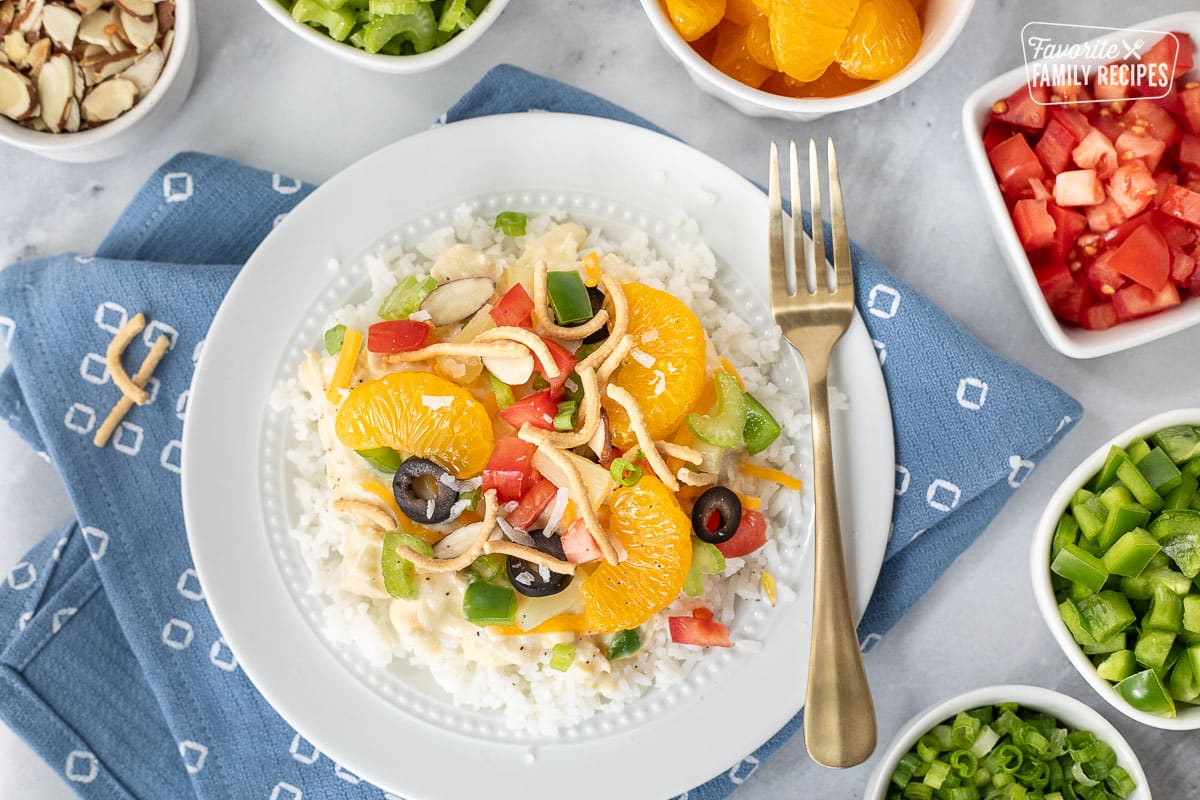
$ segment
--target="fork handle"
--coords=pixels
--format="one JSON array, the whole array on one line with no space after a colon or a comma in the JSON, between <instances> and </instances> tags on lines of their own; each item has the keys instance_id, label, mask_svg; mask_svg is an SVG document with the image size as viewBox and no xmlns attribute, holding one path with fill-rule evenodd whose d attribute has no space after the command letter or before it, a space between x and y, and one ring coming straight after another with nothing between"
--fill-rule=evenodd
<instances>
[{"instance_id":1,"label":"fork handle","mask_svg":"<svg viewBox=\"0 0 1200 800\"><path fill-rule=\"evenodd\" d=\"M811 757L823 766L845 769L866 761L875 749L877 734L873 702L863 663L849 593L837 507L831 439L828 385L828 355L823 364L806 357L809 386L814 454L814 482L815 554L813 622L804 725L806 744Z\"/></svg>"}]
</instances>

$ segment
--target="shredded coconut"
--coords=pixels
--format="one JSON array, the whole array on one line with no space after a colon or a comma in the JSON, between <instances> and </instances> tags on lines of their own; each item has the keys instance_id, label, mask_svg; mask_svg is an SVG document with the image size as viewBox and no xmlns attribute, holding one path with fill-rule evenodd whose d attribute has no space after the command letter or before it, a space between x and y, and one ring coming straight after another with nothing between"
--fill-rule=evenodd
<instances>
[{"instance_id":1,"label":"shredded coconut","mask_svg":"<svg viewBox=\"0 0 1200 800\"><path fill-rule=\"evenodd\" d=\"M432 318L431 314L427 311L423 309L419 309L409 315L408 319L415 322L430 322Z\"/></svg>"},{"instance_id":2,"label":"shredded coconut","mask_svg":"<svg viewBox=\"0 0 1200 800\"><path fill-rule=\"evenodd\" d=\"M453 404L454 398L450 396L440 396L422 395L422 402L424 406L432 410L439 410L447 407Z\"/></svg>"}]
</instances>

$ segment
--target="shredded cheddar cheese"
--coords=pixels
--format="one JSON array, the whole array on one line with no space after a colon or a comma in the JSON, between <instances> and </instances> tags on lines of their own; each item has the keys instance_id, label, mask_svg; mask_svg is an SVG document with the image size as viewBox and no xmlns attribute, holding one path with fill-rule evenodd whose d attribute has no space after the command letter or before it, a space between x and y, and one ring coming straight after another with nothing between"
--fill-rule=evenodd
<instances>
[{"instance_id":1,"label":"shredded cheddar cheese","mask_svg":"<svg viewBox=\"0 0 1200 800\"><path fill-rule=\"evenodd\" d=\"M346 328L342 346L327 393L327 398L330 403L337 405L341 402L341 392L348 389L350 381L359 358L359 352L363 342L363 335L355 329Z\"/></svg>"},{"instance_id":2,"label":"shredded cheddar cheese","mask_svg":"<svg viewBox=\"0 0 1200 800\"><path fill-rule=\"evenodd\" d=\"M739 472L747 476L777 483L789 489L798 490L803 486L802 480L779 470L742 461L738 468Z\"/></svg>"}]
</instances>

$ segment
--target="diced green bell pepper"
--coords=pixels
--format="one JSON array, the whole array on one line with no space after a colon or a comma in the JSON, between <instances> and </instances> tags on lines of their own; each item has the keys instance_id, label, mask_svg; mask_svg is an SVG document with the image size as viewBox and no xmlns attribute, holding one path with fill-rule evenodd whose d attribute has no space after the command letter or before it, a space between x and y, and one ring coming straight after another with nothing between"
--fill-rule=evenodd
<instances>
[{"instance_id":1,"label":"diced green bell pepper","mask_svg":"<svg viewBox=\"0 0 1200 800\"><path fill-rule=\"evenodd\" d=\"M1191 667L1194 675L1200 678L1200 644L1195 644L1188 647L1184 653L1183 658L1189 661Z\"/></svg>"},{"instance_id":2,"label":"diced green bell pepper","mask_svg":"<svg viewBox=\"0 0 1200 800\"><path fill-rule=\"evenodd\" d=\"M511 236L524 236L526 233L527 215L521 212L511 211L505 211L498 214L495 219L494 224L495 229L499 230L506 235Z\"/></svg>"},{"instance_id":3,"label":"diced green bell pepper","mask_svg":"<svg viewBox=\"0 0 1200 800\"><path fill-rule=\"evenodd\" d=\"M367 52L378 53L390 42L398 36L403 36L412 44L416 54L430 51L436 45L437 21L428 3L421 3L415 12L408 14L398 14L374 18L364 29L364 48Z\"/></svg>"},{"instance_id":4,"label":"diced green bell pepper","mask_svg":"<svg viewBox=\"0 0 1200 800\"><path fill-rule=\"evenodd\" d=\"M1183 574L1189 578L1194 578L1200 575L1200 512L1189 509L1164 511L1149 525L1149 531L1163 545L1163 552L1173 560Z\"/></svg>"},{"instance_id":5,"label":"diced green bell pepper","mask_svg":"<svg viewBox=\"0 0 1200 800\"><path fill-rule=\"evenodd\" d=\"M1179 425L1160 430L1151 437L1153 443L1164 451L1174 464L1178 465L1183 464L1191 459L1200 455L1200 432L1195 427L1188 425Z\"/></svg>"},{"instance_id":6,"label":"diced green bell pepper","mask_svg":"<svg viewBox=\"0 0 1200 800\"><path fill-rule=\"evenodd\" d=\"M1136 528L1122 535L1108 550L1102 558L1102 563L1110 574L1128 577L1136 577L1147 567L1154 555L1162 549L1160 543L1147 531L1141 528Z\"/></svg>"},{"instance_id":7,"label":"diced green bell pepper","mask_svg":"<svg viewBox=\"0 0 1200 800\"><path fill-rule=\"evenodd\" d=\"M1191 507L1196 498L1198 485L1197 477L1181 472L1181 483L1164 498L1165 503L1164 510L1172 510L1187 509Z\"/></svg>"},{"instance_id":8,"label":"diced green bell pepper","mask_svg":"<svg viewBox=\"0 0 1200 800\"><path fill-rule=\"evenodd\" d=\"M1143 439L1135 439L1126 446L1125 450L1130 461L1136 464L1139 461L1149 453L1151 449L1150 445Z\"/></svg>"},{"instance_id":9,"label":"diced green bell pepper","mask_svg":"<svg viewBox=\"0 0 1200 800\"><path fill-rule=\"evenodd\" d=\"M777 439L781 432L781 427L772 415L758 400L748 393L744 393L743 398L745 413L745 422L743 430L743 439L747 452L752 455L757 454L765 450Z\"/></svg>"},{"instance_id":10,"label":"diced green bell pepper","mask_svg":"<svg viewBox=\"0 0 1200 800\"><path fill-rule=\"evenodd\" d=\"M1200 684L1193 672L1190 660L1186 658L1180 658L1171 670L1167 684L1168 691L1174 700L1189 703L1195 702L1200 696Z\"/></svg>"},{"instance_id":11,"label":"diced green bell pepper","mask_svg":"<svg viewBox=\"0 0 1200 800\"><path fill-rule=\"evenodd\" d=\"M727 449L741 445L746 418L744 396L736 378L728 372L722 371L714 375L717 398L716 406L706 415L692 413L687 416L686 423L693 434L703 442Z\"/></svg>"},{"instance_id":12,"label":"diced green bell pepper","mask_svg":"<svg viewBox=\"0 0 1200 800\"><path fill-rule=\"evenodd\" d=\"M415 276L409 275L400 280L384 299L378 311L378 315L384 320L395 320L406 319L418 310L427 295L438 285L436 280L430 277L418 280Z\"/></svg>"},{"instance_id":13,"label":"diced green bell pepper","mask_svg":"<svg viewBox=\"0 0 1200 800\"><path fill-rule=\"evenodd\" d=\"M1068 599L1064 599L1059 603L1058 608L1061 618L1076 642L1082 647L1095 647L1100 643L1088 632L1083 623L1075 601Z\"/></svg>"},{"instance_id":14,"label":"diced green bell pepper","mask_svg":"<svg viewBox=\"0 0 1200 800\"><path fill-rule=\"evenodd\" d=\"M315 0L297 0L291 9L291 16L298 22L309 25L319 26L326 29L330 37L338 41L344 41L350 34L357 22L354 12L346 9L330 9Z\"/></svg>"},{"instance_id":15,"label":"diced green bell pepper","mask_svg":"<svg viewBox=\"0 0 1200 800\"><path fill-rule=\"evenodd\" d=\"M392 598L411 600L418 596L418 584L414 564L398 555L397 549L402 546L407 547L417 553L429 557L434 555L432 547L427 541L413 535L396 531L385 533L382 547L381 568L386 590Z\"/></svg>"},{"instance_id":16,"label":"diced green bell pepper","mask_svg":"<svg viewBox=\"0 0 1200 800\"><path fill-rule=\"evenodd\" d=\"M586 287L577 270L571 270L557 270L548 272L546 278L549 303L554 312L558 324L565 326L575 325L586 322L594 316L590 297Z\"/></svg>"},{"instance_id":17,"label":"diced green bell pepper","mask_svg":"<svg viewBox=\"0 0 1200 800\"><path fill-rule=\"evenodd\" d=\"M1125 630L1136 621L1137 616L1132 609L1127 598L1123 594L1113 591L1103 591L1091 596L1075 601L1083 625L1098 644L1106 641Z\"/></svg>"},{"instance_id":18,"label":"diced green bell pepper","mask_svg":"<svg viewBox=\"0 0 1200 800\"><path fill-rule=\"evenodd\" d=\"M1052 542L1050 559L1054 560L1064 545L1069 544L1075 545L1078 539L1079 527L1073 516L1068 513L1060 517Z\"/></svg>"},{"instance_id":19,"label":"diced green bell pepper","mask_svg":"<svg viewBox=\"0 0 1200 800\"><path fill-rule=\"evenodd\" d=\"M1137 670L1136 660L1133 651L1127 649L1123 649L1112 653L1097 665L1097 672L1101 678L1112 683L1117 683L1134 674Z\"/></svg>"},{"instance_id":20,"label":"diced green bell pepper","mask_svg":"<svg viewBox=\"0 0 1200 800\"><path fill-rule=\"evenodd\" d=\"M1157 494L1161 496L1167 494L1178 486L1181 480L1181 472L1162 448L1154 448L1147 456L1137 463L1138 470Z\"/></svg>"},{"instance_id":21,"label":"diced green bell pepper","mask_svg":"<svg viewBox=\"0 0 1200 800\"><path fill-rule=\"evenodd\" d=\"M1051 571L1071 581L1088 587L1095 591L1101 591L1109 575L1100 559L1071 543L1063 546L1051 565Z\"/></svg>"},{"instance_id":22,"label":"diced green bell pepper","mask_svg":"<svg viewBox=\"0 0 1200 800\"><path fill-rule=\"evenodd\" d=\"M1169 567L1151 568L1144 572L1142 577L1148 578L1151 588L1159 583L1165 585L1178 595L1187 595L1192 590L1192 582L1184 575Z\"/></svg>"},{"instance_id":23,"label":"diced green bell pepper","mask_svg":"<svg viewBox=\"0 0 1200 800\"><path fill-rule=\"evenodd\" d=\"M1085 537L1093 540L1097 539L1108 514L1107 507L1101 501L1098 496L1080 490L1074 497L1071 508L1072 513Z\"/></svg>"},{"instance_id":24,"label":"diced green bell pepper","mask_svg":"<svg viewBox=\"0 0 1200 800\"><path fill-rule=\"evenodd\" d=\"M1094 645L1085 645L1081 646L1082 651L1087 655L1092 656L1099 656L1114 653L1125 649L1127 645L1126 633L1118 633L1106 640Z\"/></svg>"},{"instance_id":25,"label":"diced green bell pepper","mask_svg":"<svg viewBox=\"0 0 1200 800\"><path fill-rule=\"evenodd\" d=\"M463 611L465 619L479 626L487 626L491 625L508 626L513 624L518 604L515 591L509 587L483 581L477 581L469 585L464 593L463 604Z\"/></svg>"},{"instance_id":26,"label":"diced green bell pepper","mask_svg":"<svg viewBox=\"0 0 1200 800\"><path fill-rule=\"evenodd\" d=\"M329 355L335 355L339 354L342 348L346 329L345 325L339 324L326 331L323 338L326 350Z\"/></svg>"},{"instance_id":27,"label":"diced green bell pepper","mask_svg":"<svg viewBox=\"0 0 1200 800\"><path fill-rule=\"evenodd\" d=\"M1152 588L1152 595L1149 609L1142 621L1142 630L1149 630L1162 631L1177 634L1182 631L1183 601L1182 597L1163 584L1154 584Z\"/></svg>"},{"instance_id":28,"label":"diced green bell pepper","mask_svg":"<svg viewBox=\"0 0 1200 800\"><path fill-rule=\"evenodd\" d=\"M1115 688L1119 695L1135 709L1164 717L1173 718L1176 712L1174 703L1159 678L1153 669L1147 669L1120 681Z\"/></svg>"},{"instance_id":29,"label":"diced green bell pepper","mask_svg":"<svg viewBox=\"0 0 1200 800\"><path fill-rule=\"evenodd\" d=\"M642 636L639 629L622 630L615 634L610 643L607 657L611 662L631 655L642 647Z\"/></svg>"},{"instance_id":30,"label":"diced green bell pepper","mask_svg":"<svg viewBox=\"0 0 1200 800\"><path fill-rule=\"evenodd\" d=\"M1130 460L1124 449L1112 445L1108 453L1103 467L1089 485L1093 492L1101 492L1117 482L1117 469L1121 462Z\"/></svg>"},{"instance_id":31,"label":"diced green bell pepper","mask_svg":"<svg viewBox=\"0 0 1200 800\"><path fill-rule=\"evenodd\" d=\"M1183 597L1182 604L1183 608L1182 625L1184 630L1196 634L1200 634L1200 594L1189 594Z\"/></svg>"},{"instance_id":32,"label":"diced green bell pepper","mask_svg":"<svg viewBox=\"0 0 1200 800\"><path fill-rule=\"evenodd\" d=\"M401 453L389 447L380 447L355 451L356 453L375 469L385 473L394 474L399 470L405 459Z\"/></svg>"},{"instance_id":33,"label":"diced green bell pepper","mask_svg":"<svg viewBox=\"0 0 1200 800\"><path fill-rule=\"evenodd\" d=\"M1182 473L1186 475L1190 475L1194 477L1200 477L1200 456L1198 456L1193 458L1183 465L1181 469Z\"/></svg>"},{"instance_id":34,"label":"diced green bell pepper","mask_svg":"<svg viewBox=\"0 0 1200 800\"><path fill-rule=\"evenodd\" d=\"M1176 638L1174 633L1163 631L1145 631L1139 636L1134 649L1135 657L1139 664L1155 670L1162 670L1166 665Z\"/></svg>"},{"instance_id":35,"label":"diced green bell pepper","mask_svg":"<svg viewBox=\"0 0 1200 800\"><path fill-rule=\"evenodd\" d=\"M695 597L703 594L705 588L703 576L720 574L724 572L726 568L725 557L715 545L701 540L693 535L692 540L692 558L691 565L684 584L684 592L689 596Z\"/></svg>"},{"instance_id":36,"label":"diced green bell pepper","mask_svg":"<svg viewBox=\"0 0 1200 800\"><path fill-rule=\"evenodd\" d=\"M1125 534L1148 523L1151 513L1149 509L1134 501L1127 489L1120 486L1112 486L1098 497L1108 510L1108 514L1096 539L1096 546L1101 552L1105 552L1120 538Z\"/></svg>"},{"instance_id":37,"label":"diced green bell pepper","mask_svg":"<svg viewBox=\"0 0 1200 800\"><path fill-rule=\"evenodd\" d=\"M1148 480L1132 462L1124 462L1118 466L1117 473L1118 477L1140 503L1153 511L1158 511L1163 508L1164 502L1162 498L1154 489Z\"/></svg>"}]
</instances>

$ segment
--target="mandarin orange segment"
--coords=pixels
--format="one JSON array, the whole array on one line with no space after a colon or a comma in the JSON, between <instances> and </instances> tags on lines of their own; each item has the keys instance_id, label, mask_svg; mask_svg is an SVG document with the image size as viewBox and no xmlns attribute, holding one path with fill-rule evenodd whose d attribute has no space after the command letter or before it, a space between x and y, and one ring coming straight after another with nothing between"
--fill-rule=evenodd
<instances>
[{"instance_id":1,"label":"mandarin orange segment","mask_svg":"<svg viewBox=\"0 0 1200 800\"><path fill-rule=\"evenodd\" d=\"M726 0L726 6L725 19L740 25L747 25L755 17L760 13L755 3L755 0Z\"/></svg>"},{"instance_id":2,"label":"mandarin orange segment","mask_svg":"<svg viewBox=\"0 0 1200 800\"><path fill-rule=\"evenodd\" d=\"M359 385L351 391L338 411L335 423L336 436L346 447L356 450L390 447L403 453L430 459L442 465L460 478L473 477L481 472L494 448L491 422L486 409L469 391L433 374L417 372L401 372Z\"/></svg>"},{"instance_id":3,"label":"mandarin orange segment","mask_svg":"<svg viewBox=\"0 0 1200 800\"><path fill-rule=\"evenodd\" d=\"M639 283L624 284L624 289L629 308L628 334L633 337L635 348L613 374L611 381L625 389L633 396L644 415L649 435L656 440L666 437L679 426L702 392L706 376L706 341L704 331L697 317L682 301L670 294ZM613 441L619 448L627 448L635 444L628 415L622 406L605 397L603 402L611 424Z\"/></svg>"},{"instance_id":4,"label":"mandarin orange segment","mask_svg":"<svg viewBox=\"0 0 1200 800\"><path fill-rule=\"evenodd\" d=\"M909 0L864 0L853 20L847 36L838 53L837 59L843 71L852 77L873 80L883 80L894 75L906 66L915 56L921 45L922 31L918 16Z\"/></svg>"},{"instance_id":5,"label":"mandarin orange segment","mask_svg":"<svg viewBox=\"0 0 1200 800\"><path fill-rule=\"evenodd\" d=\"M772 74L773 70L762 65L752 57L748 50L747 27L727 20L719 24L717 42L710 62L720 71L746 85L757 88Z\"/></svg>"},{"instance_id":6,"label":"mandarin orange segment","mask_svg":"<svg viewBox=\"0 0 1200 800\"><path fill-rule=\"evenodd\" d=\"M746 32L746 49L751 58L760 65L775 73L778 69L772 49L769 20L765 15L758 15L748 24Z\"/></svg>"},{"instance_id":7,"label":"mandarin orange segment","mask_svg":"<svg viewBox=\"0 0 1200 800\"><path fill-rule=\"evenodd\" d=\"M664 0L668 15L676 29L685 40L690 42L698 39L717 25L726 14L726 0Z\"/></svg>"},{"instance_id":8,"label":"mandarin orange segment","mask_svg":"<svg viewBox=\"0 0 1200 800\"><path fill-rule=\"evenodd\" d=\"M635 486L615 490L610 500L611 514L607 529L620 541L628 557L618 565L603 563L583 582L581 588L588 630L609 633L638 627L675 600L682 590L691 562L691 524L672 494L661 482L647 474Z\"/></svg>"},{"instance_id":9,"label":"mandarin orange segment","mask_svg":"<svg viewBox=\"0 0 1200 800\"><path fill-rule=\"evenodd\" d=\"M780 70L796 80L813 81L820 77L835 59L858 9L860 0L774 0L769 17L773 52Z\"/></svg>"},{"instance_id":10,"label":"mandarin orange segment","mask_svg":"<svg viewBox=\"0 0 1200 800\"><path fill-rule=\"evenodd\" d=\"M796 98L809 97L835 97L847 95L868 88L877 82L853 78L845 74L838 65L833 64L816 81L808 82L797 81L789 76L782 73L773 74L760 88L775 94Z\"/></svg>"}]
</instances>

